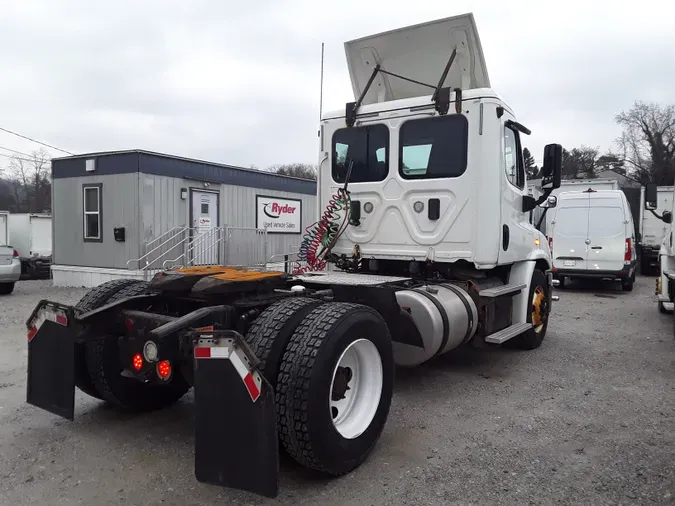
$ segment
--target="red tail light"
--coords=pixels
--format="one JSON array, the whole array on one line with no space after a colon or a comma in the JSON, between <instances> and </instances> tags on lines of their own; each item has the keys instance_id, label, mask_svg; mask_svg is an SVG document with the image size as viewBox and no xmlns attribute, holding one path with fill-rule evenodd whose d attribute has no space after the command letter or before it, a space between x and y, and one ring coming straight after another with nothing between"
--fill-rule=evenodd
<instances>
[{"instance_id":1,"label":"red tail light","mask_svg":"<svg viewBox=\"0 0 675 506\"><path fill-rule=\"evenodd\" d=\"M13 257L17 258L18 257L20 256L18 251L15 248L13 251Z\"/></svg>"},{"instance_id":2,"label":"red tail light","mask_svg":"<svg viewBox=\"0 0 675 506\"><path fill-rule=\"evenodd\" d=\"M143 359L142 355L137 353L133 358L133 367L138 371L142 370L143 364Z\"/></svg>"},{"instance_id":3,"label":"red tail light","mask_svg":"<svg viewBox=\"0 0 675 506\"><path fill-rule=\"evenodd\" d=\"M625 242L625 254L624 261L626 262L630 262L632 258L632 242L630 238L627 238Z\"/></svg>"},{"instance_id":4,"label":"red tail light","mask_svg":"<svg viewBox=\"0 0 675 506\"><path fill-rule=\"evenodd\" d=\"M553 238L551 237L548 238L549 249L552 251Z\"/></svg>"}]
</instances>

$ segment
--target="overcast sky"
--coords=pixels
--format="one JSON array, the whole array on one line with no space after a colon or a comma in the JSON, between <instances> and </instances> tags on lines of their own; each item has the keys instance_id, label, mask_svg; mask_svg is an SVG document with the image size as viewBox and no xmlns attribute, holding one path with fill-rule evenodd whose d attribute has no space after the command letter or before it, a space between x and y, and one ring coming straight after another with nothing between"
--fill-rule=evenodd
<instances>
[{"instance_id":1,"label":"overcast sky","mask_svg":"<svg viewBox=\"0 0 675 506\"><path fill-rule=\"evenodd\" d=\"M529 1L441 1L361 0L322 1L262 0L241 3L228 0L28 0L20 2L0 0L0 126L76 153L138 148L250 167L298 161L316 163L321 41L326 43L324 110L340 108L353 98L344 55L343 41L399 27L469 12L474 12L493 88L514 108L518 118L534 132L525 142L539 161L544 144L559 141L568 149L583 144L607 150L619 133L613 116L639 99L675 104L675 3L644 1L632 6L602 0L556 3ZM0 131L1 147L29 152L39 146ZM0 156L0 168L9 160Z\"/></svg>"}]
</instances>

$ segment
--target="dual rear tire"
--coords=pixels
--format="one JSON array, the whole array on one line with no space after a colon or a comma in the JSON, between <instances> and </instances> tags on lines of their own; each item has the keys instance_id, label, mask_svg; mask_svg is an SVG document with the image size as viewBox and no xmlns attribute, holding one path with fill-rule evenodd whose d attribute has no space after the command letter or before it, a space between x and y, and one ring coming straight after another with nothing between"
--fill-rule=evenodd
<instances>
[{"instance_id":1,"label":"dual rear tire","mask_svg":"<svg viewBox=\"0 0 675 506\"><path fill-rule=\"evenodd\" d=\"M76 386L85 393L97 399L103 400L119 409L139 412L160 409L175 403L189 390L190 386L180 374L175 374L167 384L163 385L144 384L135 379L125 377L121 374L124 368L119 354L118 336L112 335L91 336L86 344L77 343L75 351ZM87 312L128 297L151 293L148 282L130 279L119 279L104 283L90 290L74 307L81 312Z\"/></svg>"},{"instance_id":2,"label":"dual rear tire","mask_svg":"<svg viewBox=\"0 0 675 506\"><path fill-rule=\"evenodd\" d=\"M263 373L276 390L277 427L282 447L292 458L305 467L333 476L343 475L358 467L370 454L381 434L388 416L393 392L394 362L390 333L382 317L369 307L350 303L323 303L309 298L293 298L272 305L255 321L247 335L247 341L262 363Z\"/></svg>"}]
</instances>

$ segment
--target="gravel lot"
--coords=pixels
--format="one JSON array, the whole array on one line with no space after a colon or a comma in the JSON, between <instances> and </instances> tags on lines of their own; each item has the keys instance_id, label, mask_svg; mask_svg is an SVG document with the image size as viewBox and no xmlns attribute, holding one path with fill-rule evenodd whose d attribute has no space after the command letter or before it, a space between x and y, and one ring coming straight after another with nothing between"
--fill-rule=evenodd
<instances>
[{"instance_id":1,"label":"gravel lot","mask_svg":"<svg viewBox=\"0 0 675 506\"><path fill-rule=\"evenodd\" d=\"M601 286L574 286L561 291L544 345L533 353L504 350L463 350L416 369L398 372L392 411L381 441L368 461L354 473L334 481L320 481L287 461L282 463L280 504L540 504L675 504L675 343L672 316L659 314L653 293L653 278L639 278L632 294ZM191 395L171 410L137 417L123 416L77 391L75 422L68 422L25 404L26 347L24 322L38 299L47 298L74 303L85 290L58 289L45 282L19 282L14 294L0 300L0 505L41 504L266 504L274 501L198 483L193 474Z\"/></svg>"}]
</instances>

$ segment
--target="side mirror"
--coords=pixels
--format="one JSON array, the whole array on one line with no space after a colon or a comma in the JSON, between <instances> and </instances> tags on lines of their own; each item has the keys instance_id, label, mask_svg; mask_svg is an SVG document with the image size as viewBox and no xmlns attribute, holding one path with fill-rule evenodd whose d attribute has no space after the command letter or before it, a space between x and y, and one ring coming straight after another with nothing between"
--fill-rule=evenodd
<instances>
[{"instance_id":1,"label":"side mirror","mask_svg":"<svg viewBox=\"0 0 675 506\"><path fill-rule=\"evenodd\" d=\"M672 213L669 211L664 211L662 217L662 221L667 224L668 224L672 223Z\"/></svg>"},{"instance_id":2,"label":"side mirror","mask_svg":"<svg viewBox=\"0 0 675 506\"><path fill-rule=\"evenodd\" d=\"M644 206L646 210L657 210L657 185L654 183L647 183L645 186Z\"/></svg>"},{"instance_id":3,"label":"side mirror","mask_svg":"<svg viewBox=\"0 0 675 506\"><path fill-rule=\"evenodd\" d=\"M555 189L559 188L561 184L562 162L563 149L561 145L557 144L550 144L545 146L543 161L541 172L542 178L542 184L541 188L544 190L549 189Z\"/></svg>"}]
</instances>

